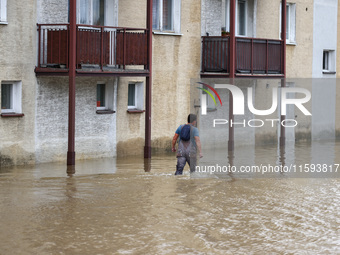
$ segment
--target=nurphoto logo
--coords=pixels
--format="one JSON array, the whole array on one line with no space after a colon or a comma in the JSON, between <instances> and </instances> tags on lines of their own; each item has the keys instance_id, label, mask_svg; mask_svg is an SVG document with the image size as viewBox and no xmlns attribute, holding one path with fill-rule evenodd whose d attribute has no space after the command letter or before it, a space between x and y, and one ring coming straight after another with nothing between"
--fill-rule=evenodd
<instances>
[{"instance_id":1,"label":"nurphoto logo","mask_svg":"<svg viewBox=\"0 0 340 255\"><path fill-rule=\"evenodd\" d=\"M292 105L296 107L306 116L310 116L312 115L306 108L304 104L310 101L311 97L311 94L309 90L303 88L291 87L282 87L279 91L277 87L272 88L272 104L269 109L261 110L255 108L253 100L253 87L247 87L247 106L249 111L255 115L266 116L273 114L278 109L278 99L280 99L281 112L280 115L287 116L287 106ZM196 82L206 87L204 88L196 87L205 92L201 94L201 115L207 115L207 94L213 99L216 107L217 103L214 96L208 89L209 89L216 95L222 107L222 99L215 89L228 90L231 94L233 99L232 106L232 115L245 115L245 96L242 90L237 86L229 84L215 84L214 88L210 85L200 82ZM213 128L217 125L223 125L228 123L232 126L236 124L246 126L247 123L249 127L261 127L264 125L264 121L260 119L249 119L246 124L246 120L237 123L226 119L213 119ZM280 124L286 127L294 127L298 124L296 120L292 119L286 119L280 122ZM280 119L265 119L265 121L270 122L274 128L274 123L280 121ZM290 98L288 97L293 94L295 95L299 94L299 98Z\"/></svg>"}]
</instances>

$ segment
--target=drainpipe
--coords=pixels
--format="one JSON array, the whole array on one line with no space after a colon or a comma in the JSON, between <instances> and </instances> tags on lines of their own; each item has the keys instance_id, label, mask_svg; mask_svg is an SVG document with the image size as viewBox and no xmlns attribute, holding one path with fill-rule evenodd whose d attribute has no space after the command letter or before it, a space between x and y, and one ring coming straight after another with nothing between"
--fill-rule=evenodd
<instances>
[{"instance_id":1,"label":"drainpipe","mask_svg":"<svg viewBox=\"0 0 340 255\"><path fill-rule=\"evenodd\" d=\"M282 0L282 4L281 9L282 13L281 14L282 18L281 19L281 27L282 51L282 72L285 78L281 79L281 88L284 88L286 85L286 79L285 81L286 75L286 27L286 0ZM285 145L285 127L281 125L280 128L280 147L286 146ZM285 120L285 116L283 115L281 115L280 119L281 123ZM282 107L281 110L282 112Z\"/></svg>"},{"instance_id":2,"label":"drainpipe","mask_svg":"<svg viewBox=\"0 0 340 255\"><path fill-rule=\"evenodd\" d=\"M76 74L76 0L69 0L69 13L70 17L69 32L70 33L69 40L69 109L68 130L68 144L67 161L67 165L75 165L75 96Z\"/></svg>"},{"instance_id":3,"label":"drainpipe","mask_svg":"<svg viewBox=\"0 0 340 255\"><path fill-rule=\"evenodd\" d=\"M145 141L144 154L144 158L151 158L151 117L152 95L152 42L152 13L153 1L151 0L147 0L147 35L147 40L148 48L147 46L148 51L147 56L147 62L149 74L146 78L146 100L145 125Z\"/></svg>"},{"instance_id":4,"label":"drainpipe","mask_svg":"<svg viewBox=\"0 0 340 255\"><path fill-rule=\"evenodd\" d=\"M235 73L236 65L235 67L236 59L236 44L235 33L236 35L235 26L235 16L236 16L235 12L236 8L235 9L236 3L235 5L236 0L230 0L230 34L229 43L230 47L229 56L229 72L230 84L234 84ZM229 92L229 135L228 146L228 151L233 151L234 149L234 126L230 125L231 122L234 122L233 107L233 97L231 92Z\"/></svg>"}]
</instances>

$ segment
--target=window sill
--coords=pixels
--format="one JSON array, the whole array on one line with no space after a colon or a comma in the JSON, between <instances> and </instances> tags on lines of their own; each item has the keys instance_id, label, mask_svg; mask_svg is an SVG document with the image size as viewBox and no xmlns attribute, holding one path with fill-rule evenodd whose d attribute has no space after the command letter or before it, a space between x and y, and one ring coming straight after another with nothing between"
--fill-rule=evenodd
<instances>
[{"instance_id":1,"label":"window sill","mask_svg":"<svg viewBox=\"0 0 340 255\"><path fill-rule=\"evenodd\" d=\"M179 33L173 32L165 32L157 31L153 31L153 34L158 35L162 35L177 36L181 36L184 35Z\"/></svg>"},{"instance_id":2,"label":"window sill","mask_svg":"<svg viewBox=\"0 0 340 255\"><path fill-rule=\"evenodd\" d=\"M0 25L8 25L8 22L4 21L0 21Z\"/></svg>"},{"instance_id":3,"label":"window sill","mask_svg":"<svg viewBox=\"0 0 340 255\"><path fill-rule=\"evenodd\" d=\"M3 117L7 118L8 117L22 117L25 115L21 113L1 113L0 116Z\"/></svg>"},{"instance_id":4,"label":"window sill","mask_svg":"<svg viewBox=\"0 0 340 255\"><path fill-rule=\"evenodd\" d=\"M323 74L331 74L329 75L333 74L332 75L337 73L334 71L327 71L323 70Z\"/></svg>"},{"instance_id":5,"label":"window sill","mask_svg":"<svg viewBox=\"0 0 340 255\"><path fill-rule=\"evenodd\" d=\"M286 45L295 46L297 45L296 42L286 42Z\"/></svg>"},{"instance_id":6,"label":"window sill","mask_svg":"<svg viewBox=\"0 0 340 255\"><path fill-rule=\"evenodd\" d=\"M116 112L112 110L98 110L97 109L96 114L113 114Z\"/></svg>"},{"instance_id":7,"label":"window sill","mask_svg":"<svg viewBox=\"0 0 340 255\"><path fill-rule=\"evenodd\" d=\"M132 114L137 113L144 113L145 111L146 110L132 109L128 109L127 112Z\"/></svg>"}]
</instances>

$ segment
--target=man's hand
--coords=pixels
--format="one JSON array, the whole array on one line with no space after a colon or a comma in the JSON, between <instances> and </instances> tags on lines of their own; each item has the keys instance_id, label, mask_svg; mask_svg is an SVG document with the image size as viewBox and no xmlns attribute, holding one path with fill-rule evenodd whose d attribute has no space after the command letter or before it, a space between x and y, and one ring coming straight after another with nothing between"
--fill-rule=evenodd
<instances>
[{"instance_id":1,"label":"man's hand","mask_svg":"<svg viewBox=\"0 0 340 255\"><path fill-rule=\"evenodd\" d=\"M175 133L175 134L172 141L172 152L176 152L175 146L178 138L179 136L179 135Z\"/></svg>"},{"instance_id":2,"label":"man's hand","mask_svg":"<svg viewBox=\"0 0 340 255\"><path fill-rule=\"evenodd\" d=\"M199 153L201 159L203 156L202 152Z\"/></svg>"}]
</instances>

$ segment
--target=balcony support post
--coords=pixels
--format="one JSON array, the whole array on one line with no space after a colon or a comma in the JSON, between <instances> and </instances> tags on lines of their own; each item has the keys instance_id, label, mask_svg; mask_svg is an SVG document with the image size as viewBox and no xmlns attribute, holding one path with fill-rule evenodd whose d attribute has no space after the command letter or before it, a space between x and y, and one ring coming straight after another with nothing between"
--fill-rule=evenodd
<instances>
[{"instance_id":1,"label":"balcony support post","mask_svg":"<svg viewBox=\"0 0 340 255\"><path fill-rule=\"evenodd\" d=\"M236 7L236 3L235 5L236 0L230 0L230 38L229 45L230 43L229 62L229 70L230 84L234 84L235 73L236 67L235 65L236 61L236 41L235 34L236 36L235 25L235 21L236 13L235 15ZM228 147L228 151L234 151L234 125L229 125L229 132ZM233 98L232 93L229 92L229 123L233 123L234 121L233 106Z\"/></svg>"},{"instance_id":2,"label":"balcony support post","mask_svg":"<svg viewBox=\"0 0 340 255\"><path fill-rule=\"evenodd\" d=\"M281 9L282 13L281 14L281 27L282 35L281 33L282 47L282 72L284 76L284 77L281 81L281 88L285 87L286 85L286 79L285 81L286 75L286 27L286 0L282 0L282 4ZM286 138L285 135L285 127L281 124L280 127L280 147L284 147ZM280 119L281 122L285 120L285 116L281 114Z\"/></svg>"},{"instance_id":3,"label":"balcony support post","mask_svg":"<svg viewBox=\"0 0 340 255\"><path fill-rule=\"evenodd\" d=\"M70 22L70 35L69 39L70 44L69 55L69 106L68 127L68 144L67 161L67 165L75 165L75 97L76 75L76 17L76 0L70 0L69 4Z\"/></svg>"},{"instance_id":4,"label":"balcony support post","mask_svg":"<svg viewBox=\"0 0 340 255\"><path fill-rule=\"evenodd\" d=\"M145 108L146 106L145 117L145 139L144 154L144 158L151 158L151 117L152 95L152 42L152 13L153 1L151 0L147 0L147 32L148 30L147 39L147 52L148 50L147 59L147 63L149 74L150 75L146 77L146 101Z\"/></svg>"}]
</instances>

